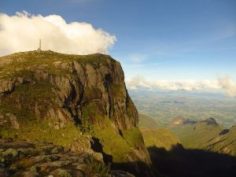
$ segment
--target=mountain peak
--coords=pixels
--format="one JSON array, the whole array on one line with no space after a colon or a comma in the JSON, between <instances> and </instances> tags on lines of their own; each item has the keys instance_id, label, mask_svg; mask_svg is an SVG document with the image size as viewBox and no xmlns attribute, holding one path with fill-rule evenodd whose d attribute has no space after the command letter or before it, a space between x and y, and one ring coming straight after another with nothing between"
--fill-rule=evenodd
<instances>
[{"instance_id":1,"label":"mountain peak","mask_svg":"<svg viewBox=\"0 0 236 177\"><path fill-rule=\"evenodd\" d=\"M105 149L104 153L111 157L112 161L119 162L131 160L134 161L141 161L148 164L150 160L144 145L143 138L137 126L138 122L138 115L137 110L127 91L124 80L124 74L120 63L110 57L111 56L101 54L81 55L73 55L63 54L51 51L30 51L28 52L21 52L1 57L0 58L0 136L8 138L27 139L31 141L43 141L50 142L68 147L76 151L91 150L89 143L92 137L96 137ZM89 134L89 137L83 135Z\"/></svg>"},{"instance_id":2,"label":"mountain peak","mask_svg":"<svg viewBox=\"0 0 236 177\"><path fill-rule=\"evenodd\" d=\"M208 125L212 125L215 126L219 125L215 119L211 117L205 120L200 121L200 122L205 123Z\"/></svg>"}]
</instances>

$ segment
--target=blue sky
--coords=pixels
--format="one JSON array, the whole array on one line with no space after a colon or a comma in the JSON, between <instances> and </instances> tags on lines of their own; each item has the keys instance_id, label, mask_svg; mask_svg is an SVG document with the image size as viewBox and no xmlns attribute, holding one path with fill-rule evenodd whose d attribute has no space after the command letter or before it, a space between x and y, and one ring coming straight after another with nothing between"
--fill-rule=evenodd
<instances>
[{"instance_id":1,"label":"blue sky","mask_svg":"<svg viewBox=\"0 0 236 177\"><path fill-rule=\"evenodd\" d=\"M19 11L26 11L32 14L40 14L44 15L55 14L62 16L67 22L78 21L91 23L97 28L101 28L117 37L117 41L110 51L110 54L121 62L127 78L131 78L138 75L151 80L159 79L166 80L213 80L225 75L229 76L236 81L236 0L39 0L0 0L0 12L12 15Z\"/></svg>"}]
</instances>

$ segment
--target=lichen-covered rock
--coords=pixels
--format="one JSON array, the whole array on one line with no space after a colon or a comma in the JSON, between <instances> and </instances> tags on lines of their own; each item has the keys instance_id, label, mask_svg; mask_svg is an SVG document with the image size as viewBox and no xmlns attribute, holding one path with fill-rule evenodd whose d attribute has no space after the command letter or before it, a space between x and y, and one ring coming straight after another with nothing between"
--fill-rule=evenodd
<instances>
[{"instance_id":1,"label":"lichen-covered rock","mask_svg":"<svg viewBox=\"0 0 236 177\"><path fill-rule=\"evenodd\" d=\"M104 165L102 161L98 161L88 154L83 153L83 154L76 153L69 151L65 151L62 147L44 143L35 145L24 141L16 141L4 139L0 139L1 144L0 149L0 173L1 177L40 177L44 176L63 177L110 177L110 172L109 168ZM23 152L27 152L26 156L19 155ZM34 146L35 151L29 150L27 149L32 149L32 146Z\"/></svg>"},{"instance_id":2,"label":"lichen-covered rock","mask_svg":"<svg viewBox=\"0 0 236 177\"><path fill-rule=\"evenodd\" d=\"M72 177L72 176L69 171L62 169L57 169L52 172L51 173L52 175L50 176L57 177Z\"/></svg>"},{"instance_id":3,"label":"lichen-covered rock","mask_svg":"<svg viewBox=\"0 0 236 177\"><path fill-rule=\"evenodd\" d=\"M8 112L4 114L4 113L1 114L0 112L0 128L2 125L2 127L7 125L8 126L13 129L19 129L20 127L19 123L16 116L13 114Z\"/></svg>"},{"instance_id":4,"label":"lichen-covered rock","mask_svg":"<svg viewBox=\"0 0 236 177\"><path fill-rule=\"evenodd\" d=\"M0 89L0 93L9 92L13 90L14 86L14 81L10 80L0 80L1 85Z\"/></svg>"},{"instance_id":5,"label":"lichen-covered rock","mask_svg":"<svg viewBox=\"0 0 236 177\"><path fill-rule=\"evenodd\" d=\"M15 115L10 113L8 113L5 115L9 118L11 125L11 127L14 129L19 129L20 128L19 124Z\"/></svg>"}]
</instances>

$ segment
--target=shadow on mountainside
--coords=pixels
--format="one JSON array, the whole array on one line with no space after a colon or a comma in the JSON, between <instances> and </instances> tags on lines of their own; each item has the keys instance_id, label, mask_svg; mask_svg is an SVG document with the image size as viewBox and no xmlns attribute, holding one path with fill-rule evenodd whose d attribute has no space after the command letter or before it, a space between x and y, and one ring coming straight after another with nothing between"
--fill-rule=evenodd
<instances>
[{"instance_id":1,"label":"shadow on mountainside","mask_svg":"<svg viewBox=\"0 0 236 177\"><path fill-rule=\"evenodd\" d=\"M148 148L153 164L153 168L156 168L163 176L170 177L236 177L236 157L231 156L202 150L195 150L185 149L180 145L175 145L169 152L163 148L151 147Z\"/></svg>"},{"instance_id":2,"label":"shadow on mountainside","mask_svg":"<svg viewBox=\"0 0 236 177\"><path fill-rule=\"evenodd\" d=\"M114 170L119 170L126 171L134 175L136 176L134 177L159 177L158 172L154 169L152 169L152 167L141 161L135 161L133 162L116 163L112 163L111 165L111 169Z\"/></svg>"},{"instance_id":3,"label":"shadow on mountainside","mask_svg":"<svg viewBox=\"0 0 236 177\"><path fill-rule=\"evenodd\" d=\"M155 146L149 147L147 148L151 158L152 166L149 165L141 161L137 161L120 163L112 162L112 156L108 155L103 152L103 147L99 140L93 137L92 147L95 151L103 154L104 160L106 164L111 165L111 170L123 170L135 175L135 177L155 177L159 176L164 177L236 177L236 157L231 156L223 154L201 150L191 149L185 149L179 144L173 146L171 150L167 151L166 149L162 148L158 148Z\"/></svg>"},{"instance_id":4,"label":"shadow on mountainside","mask_svg":"<svg viewBox=\"0 0 236 177\"><path fill-rule=\"evenodd\" d=\"M135 175L135 177L154 177L156 176L150 166L145 163L141 161L130 162L126 162L120 163L113 162L113 159L111 155L107 154L103 151L103 145L101 144L99 139L95 137L92 137L91 148L96 152L98 152L102 154L103 156L104 163L111 167L112 170L119 170L117 171L123 170Z\"/></svg>"}]
</instances>

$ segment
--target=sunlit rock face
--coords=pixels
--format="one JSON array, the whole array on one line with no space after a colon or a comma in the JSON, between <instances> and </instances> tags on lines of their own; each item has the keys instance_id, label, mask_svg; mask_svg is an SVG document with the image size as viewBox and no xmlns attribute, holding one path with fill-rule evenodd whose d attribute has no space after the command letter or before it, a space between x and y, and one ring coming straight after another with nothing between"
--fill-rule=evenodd
<instances>
[{"instance_id":1,"label":"sunlit rock face","mask_svg":"<svg viewBox=\"0 0 236 177\"><path fill-rule=\"evenodd\" d=\"M136 126L138 118L136 109L127 92L124 82L124 75L121 67L119 63L108 56L99 54L84 56L65 55L47 51L49 52L35 52L19 53L11 55L5 57L1 57L0 64L1 68L0 79L1 83L0 87L1 103L1 107L3 107L4 102L8 102L8 108L23 111L27 110L31 112L33 117L37 119L51 118L55 128L59 128L64 126L65 122L70 121L74 121L78 123L83 123L83 121L96 122L96 116L109 117L114 123L117 128L122 130ZM2 111L3 116L6 114Z\"/></svg>"}]
</instances>

